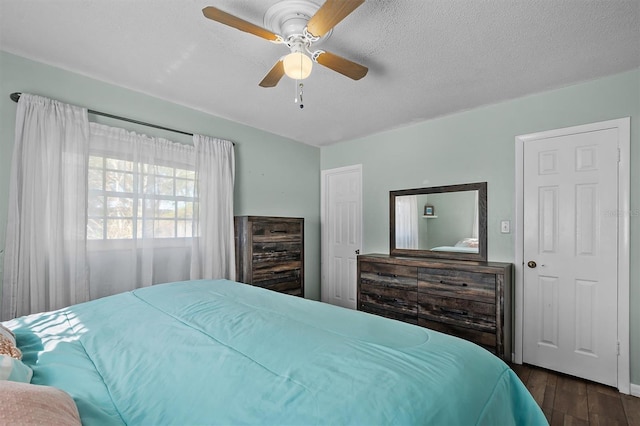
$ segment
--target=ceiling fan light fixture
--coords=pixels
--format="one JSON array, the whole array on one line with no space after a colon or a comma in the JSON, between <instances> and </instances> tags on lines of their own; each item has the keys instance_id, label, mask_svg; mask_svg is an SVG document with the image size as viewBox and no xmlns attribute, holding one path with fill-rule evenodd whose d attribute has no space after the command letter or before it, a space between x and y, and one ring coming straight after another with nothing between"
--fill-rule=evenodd
<instances>
[{"instance_id":1,"label":"ceiling fan light fixture","mask_svg":"<svg viewBox=\"0 0 640 426\"><path fill-rule=\"evenodd\" d=\"M327 39L335 26L366 1L364 0L326 0L321 6L316 4L314 0L277 0L265 13L264 20L266 29L212 6L205 7L202 11L205 17L212 20L236 29L259 37L277 44L285 44L290 50L290 54L279 59L259 84L260 87L275 87L284 75L296 80L304 80L310 75L314 62L354 80L359 80L367 74L368 68L327 51L311 49L313 45Z\"/></svg>"},{"instance_id":2,"label":"ceiling fan light fixture","mask_svg":"<svg viewBox=\"0 0 640 426\"><path fill-rule=\"evenodd\" d=\"M295 51L285 56L283 60L284 73L289 77L296 80L302 80L307 78L311 73L313 62L307 55L299 51Z\"/></svg>"}]
</instances>

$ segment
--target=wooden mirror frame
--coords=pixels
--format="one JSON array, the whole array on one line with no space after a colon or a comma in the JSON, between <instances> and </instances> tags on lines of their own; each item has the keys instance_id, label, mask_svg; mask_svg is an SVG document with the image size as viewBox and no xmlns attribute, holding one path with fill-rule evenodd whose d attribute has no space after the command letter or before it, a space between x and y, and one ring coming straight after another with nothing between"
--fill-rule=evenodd
<instances>
[{"instance_id":1,"label":"wooden mirror frame","mask_svg":"<svg viewBox=\"0 0 640 426\"><path fill-rule=\"evenodd\" d=\"M390 242L390 256L404 256L437 258L457 260L482 261L487 261L487 182L473 183L443 186L390 191L389 205L390 207ZM464 253L415 249L406 249L396 248L395 203L396 197L400 196L469 191L474 191L478 190L478 253Z\"/></svg>"}]
</instances>

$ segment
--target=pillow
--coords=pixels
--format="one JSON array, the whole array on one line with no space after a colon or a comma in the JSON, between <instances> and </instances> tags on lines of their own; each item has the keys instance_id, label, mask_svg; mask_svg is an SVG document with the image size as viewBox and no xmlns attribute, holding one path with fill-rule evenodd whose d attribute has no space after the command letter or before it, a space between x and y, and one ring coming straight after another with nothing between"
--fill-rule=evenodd
<instances>
[{"instance_id":1,"label":"pillow","mask_svg":"<svg viewBox=\"0 0 640 426\"><path fill-rule=\"evenodd\" d=\"M14 333L9 329L1 324L0 325L0 336L3 336L8 339L11 340L14 345L16 344L15 337Z\"/></svg>"},{"instance_id":2,"label":"pillow","mask_svg":"<svg viewBox=\"0 0 640 426\"><path fill-rule=\"evenodd\" d=\"M4 336L0 336L0 355L7 355L14 358L18 359L22 359L22 354L20 350L15 346L15 342L13 342Z\"/></svg>"},{"instance_id":3,"label":"pillow","mask_svg":"<svg viewBox=\"0 0 640 426\"><path fill-rule=\"evenodd\" d=\"M54 387L12 382L0 381L0 424L11 424L25 426L47 425L52 426L70 426L81 425L77 408L72 398L66 393Z\"/></svg>"},{"instance_id":4,"label":"pillow","mask_svg":"<svg viewBox=\"0 0 640 426\"><path fill-rule=\"evenodd\" d=\"M33 374L32 370L21 361L20 360L7 355L0 355L0 381L12 381L29 383Z\"/></svg>"},{"instance_id":5,"label":"pillow","mask_svg":"<svg viewBox=\"0 0 640 426\"><path fill-rule=\"evenodd\" d=\"M458 241L455 245L455 247L463 247L478 248L478 239L476 238L465 238L465 239Z\"/></svg>"},{"instance_id":6,"label":"pillow","mask_svg":"<svg viewBox=\"0 0 640 426\"><path fill-rule=\"evenodd\" d=\"M17 348L15 336L13 332L9 329L0 324L0 355L7 355L17 359L22 359L22 355L21 351Z\"/></svg>"}]
</instances>

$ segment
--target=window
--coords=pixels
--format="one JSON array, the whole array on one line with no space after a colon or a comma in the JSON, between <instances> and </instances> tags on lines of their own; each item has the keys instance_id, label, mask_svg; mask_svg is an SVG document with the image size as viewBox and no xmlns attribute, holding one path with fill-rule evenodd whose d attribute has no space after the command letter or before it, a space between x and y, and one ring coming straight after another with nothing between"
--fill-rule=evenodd
<instances>
[{"instance_id":1,"label":"window","mask_svg":"<svg viewBox=\"0 0 640 426\"><path fill-rule=\"evenodd\" d=\"M171 166L138 163L121 159L90 155L88 177L88 208L87 239L92 240L117 240L139 238L192 238L192 224L195 199L195 171Z\"/></svg>"}]
</instances>

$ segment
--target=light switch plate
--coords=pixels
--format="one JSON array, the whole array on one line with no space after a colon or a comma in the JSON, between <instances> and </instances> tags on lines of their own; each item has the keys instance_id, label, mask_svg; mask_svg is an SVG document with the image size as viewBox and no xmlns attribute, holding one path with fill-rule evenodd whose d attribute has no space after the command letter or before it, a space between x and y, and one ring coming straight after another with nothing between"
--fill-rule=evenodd
<instances>
[{"instance_id":1,"label":"light switch plate","mask_svg":"<svg viewBox=\"0 0 640 426\"><path fill-rule=\"evenodd\" d=\"M505 220L501 221L501 233L510 233L510 221L508 220Z\"/></svg>"}]
</instances>

